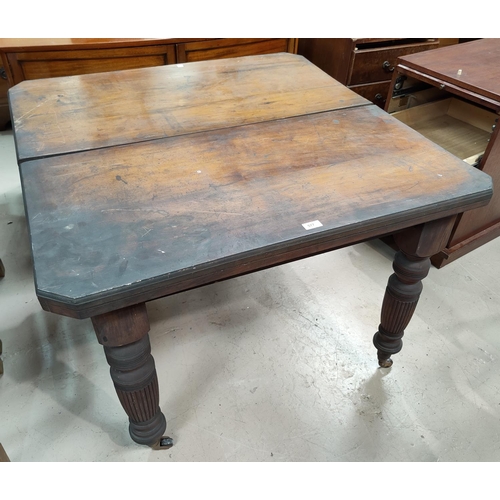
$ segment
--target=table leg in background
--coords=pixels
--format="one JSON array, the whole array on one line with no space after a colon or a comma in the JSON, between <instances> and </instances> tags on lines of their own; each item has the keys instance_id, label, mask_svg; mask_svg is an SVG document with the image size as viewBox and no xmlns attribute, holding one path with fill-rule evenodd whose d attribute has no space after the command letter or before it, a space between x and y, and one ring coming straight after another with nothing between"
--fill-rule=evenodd
<instances>
[{"instance_id":1,"label":"table leg in background","mask_svg":"<svg viewBox=\"0 0 500 500\"><path fill-rule=\"evenodd\" d=\"M166 428L166 420L159 406L159 395L158 380L149 340L149 321L145 304L144 303L96 316L91 319L99 342L103 345L107 361L111 368L110 373L119 399L129 418L129 431L132 438L137 443L151 446L156 449L171 447L173 443L171 439L163 436Z\"/></svg>"},{"instance_id":2,"label":"table leg in background","mask_svg":"<svg viewBox=\"0 0 500 500\"><path fill-rule=\"evenodd\" d=\"M455 216L453 216L412 227L394 235L394 239L400 250L396 253L393 265L394 273L389 279L382 306L380 326L374 337L373 342L377 350L379 365L386 368L392 365L391 355L398 353L402 348L402 338L416 308L422 289L422 281L427 275L431 266L430 257L443 249L447 243L455 221Z\"/></svg>"}]
</instances>

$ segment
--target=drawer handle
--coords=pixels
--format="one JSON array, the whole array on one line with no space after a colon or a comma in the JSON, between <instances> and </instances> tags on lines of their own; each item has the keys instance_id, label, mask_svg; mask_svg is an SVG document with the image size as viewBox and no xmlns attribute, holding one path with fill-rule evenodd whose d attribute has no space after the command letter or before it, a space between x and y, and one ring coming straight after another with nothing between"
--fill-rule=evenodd
<instances>
[{"instance_id":1,"label":"drawer handle","mask_svg":"<svg viewBox=\"0 0 500 500\"><path fill-rule=\"evenodd\" d=\"M382 68L387 72L392 72L394 71L394 67L392 66L391 68L391 65L389 61L384 61L382 65Z\"/></svg>"},{"instance_id":2,"label":"drawer handle","mask_svg":"<svg viewBox=\"0 0 500 500\"><path fill-rule=\"evenodd\" d=\"M0 77L3 79L7 80L7 77L5 69L2 67L0 67Z\"/></svg>"},{"instance_id":3,"label":"drawer handle","mask_svg":"<svg viewBox=\"0 0 500 500\"><path fill-rule=\"evenodd\" d=\"M378 101L385 102L386 98L385 100L383 96L381 93L377 93L375 96L375 100Z\"/></svg>"}]
</instances>

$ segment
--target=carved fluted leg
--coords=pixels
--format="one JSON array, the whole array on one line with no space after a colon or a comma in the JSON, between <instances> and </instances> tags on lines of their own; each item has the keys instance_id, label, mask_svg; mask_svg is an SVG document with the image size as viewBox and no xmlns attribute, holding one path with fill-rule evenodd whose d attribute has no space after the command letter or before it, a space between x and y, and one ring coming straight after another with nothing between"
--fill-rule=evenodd
<instances>
[{"instance_id":1,"label":"carved fluted leg","mask_svg":"<svg viewBox=\"0 0 500 500\"><path fill-rule=\"evenodd\" d=\"M395 235L394 238L400 249L396 254L393 266L394 272L389 279L382 306L380 326L372 341L377 349L378 360L381 367L390 367L393 362L390 356L397 353L402 349L404 332L414 313L422 290L422 281L427 275L431 266L430 257L445 247L454 224L455 217L450 217L413 227Z\"/></svg>"},{"instance_id":2,"label":"carved fluted leg","mask_svg":"<svg viewBox=\"0 0 500 500\"><path fill-rule=\"evenodd\" d=\"M119 347L104 347L106 358L111 368L110 373L119 399L130 420L129 432L133 440L139 444L152 445L161 438L166 428L166 420L159 407L159 394L158 381L154 361L150 349L149 335L147 334L137 342Z\"/></svg>"},{"instance_id":3,"label":"carved fluted leg","mask_svg":"<svg viewBox=\"0 0 500 500\"><path fill-rule=\"evenodd\" d=\"M110 367L110 373L119 399L129 418L129 431L132 438L136 443L152 446L156 448L169 448L172 444L172 439L162 436L166 428L166 420L159 406L159 393L158 382L154 360L152 356L148 332L149 324L145 304L134 306L94 317L92 321L99 341L104 347L106 358Z\"/></svg>"},{"instance_id":4,"label":"carved fluted leg","mask_svg":"<svg viewBox=\"0 0 500 500\"><path fill-rule=\"evenodd\" d=\"M393 363L390 356L399 352L402 347L402 339L405 329L412 317L422 290L421 280L427 276L430 266L430 259L409 256L400 250L396 255L393 267L395 272L389 279L382 306L381 321L378 332L374 335L374 344L377 350L379 365L383 367L390 367Z\"/></svg>"}]
</instances>

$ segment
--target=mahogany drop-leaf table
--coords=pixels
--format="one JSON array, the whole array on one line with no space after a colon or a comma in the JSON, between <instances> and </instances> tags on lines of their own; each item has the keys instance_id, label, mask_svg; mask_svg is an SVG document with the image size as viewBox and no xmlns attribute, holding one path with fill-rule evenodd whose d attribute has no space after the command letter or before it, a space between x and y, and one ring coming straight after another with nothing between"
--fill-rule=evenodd
<instances>
[{"instance_id":1,"label":"mahogany drop-leaf table","mask_svg":"<svg viewBox=\"0 0 500 500\"><path fill-rule=\"evenodd\" d=\"M328 76L300 55L275 54L22 82L9 91L13 127L31 243L37 296L44 310L75 318L91 318L99 342L103 345L118 397L128 416L132 440L155 448L170 447L173 441L163 436L167 425L159 406L159 387L150 345L146 302L200 286L394 233L399 248L383 302L380 325L374 339L380 366L391 366L391 356L401 350L403 333L414 312L432 256L445 245L457 214L487 204L492 194L491 178L455 157Z\"/></svg>"}]
</instances>

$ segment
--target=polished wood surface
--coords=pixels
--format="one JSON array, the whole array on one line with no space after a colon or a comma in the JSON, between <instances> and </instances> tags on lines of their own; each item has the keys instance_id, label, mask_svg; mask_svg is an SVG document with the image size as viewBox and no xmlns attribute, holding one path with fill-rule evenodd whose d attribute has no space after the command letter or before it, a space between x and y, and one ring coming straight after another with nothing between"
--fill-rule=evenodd
<instances>
[{"instance_id":1,"label":"polished wood surface","mask_svg":"<svg viewBox=\"0 0 500 500\"><path fill-rule=\"evenodd\" d=\"M383 108L389 87L393 70L399 56L424 51L438 47L439 43L437 39L383 38L301 38L298 42L298 52L341 83Z\"/></svg>"},{"instance_id":2,"label":"polished wood surface","mask_svg":"<svg viewBox=\"0 0 500 500\"><path fill-rule=\"evenodd\" d=\"M448 82L461 88L466 89L497 101L500 97L500 44L499 39L483 39L461 44L441 48L437 51L401 56L399 63L404 66L409 65L413 69L438 78L444 82Z\"/></svg>"},{"instance_id":3,"label":"polished wood surface","mask_svg":"<svg viewBox=\"0 0 500 500\"><path fill-rule=\"evenodd\" d=\"M82 47L89 48L99 48L104 46L111 47L138 46L142 46L145 44L157 44L159 39L153 38L0 38L0 51L11 52L21 50L26 51L33 50L42 50L48 48L54 48L58 50L69 49L73 49ZM184 39L174 39L167 39L173 43L186 40Z\"/></svg>"},{"instance_id":4,"label":"polished wood surface","mask_svg":"<svg viewBox=\"0 0 500 500\"><path fill-rule=\"evenodd\" d=\"M14 126L19 160L125 144L289 117L366 104L367 101L337 83L302 57L294 57L289 54L273 54L266 57L250 57L241 59L228 59L129 71L46 80L23 82L9 91L9 99L15 118Z\"/></svg>"},{"instance_id":5,"label":"polished wood surface","mask_svg":"<svg viewBox=\"0 0 500 500\"><path fill-rule=\"evenodd\" d=\"M413 224L449 215L485 202L490 197L490 179L469 167L342 86L301 57L285 54L196 64L190 67L136 70L117 75L93 75L55 80L23 83L13 93L14 126L33 249L38 294L45 308L69 315L89 316L207 283L224 273L236 274L294 258L298 254L330 249ZM128 106L114 104L145 80L151 85L152 95L145 90L131 98ZM318 219L323 226L307 232L301 224ZM165 93L164 85L170 86L173 105L158 97ZM55 117L44 128L46 116ZM134 115L129 109L144 110Z\"/></svg>"},{"instance_id":6,"label":"polished wood surface","mask_svg":"<svg viewBox=\"0 0 500 500\"><path fill-rule=\"evenodd\" d=\"M0 54L10 87L25 80L95 73L156 66L200 60L205 60L282 52L297 53L297 39L290 38L133 38L12 38L0 40Z\"/></svg>"},{"instance_id":7,"label":"polished wood surface","mask_svg":"<svg viewBox=\"0 0 500 500\"><path fill-rule=\"evenodd\" d=\"M7 66L11 73L12 80L17 83L25 80L29 80L105 72L159 66L176 63L175 46L169 45L156 44L137 47L88 49L42 52L29 51L12 54L7 54Z\"/></svg>"},{"instance_id":8,"label":"polished wood surface","mask_svg":"<svg viewBox=\"0 0 500 500\"><path fill-rule=\"evenodd\" d=\"M4 130L10 123L10 114L7 99L8 89L21 82L27 80L50 78L161 66L198 60L205 60L282 52L297 53L297 39L291 38L244 39L238 38L221 39L213 38L14 38L0 38L1 75L0 82L0 130Z\"/></svg>"},{"instance_id":9,"label":"polished wood surface","mask_svg":"<svg viewBox=\"0 0 500 500\"><path fill-rule=\"evenodd\" d=\"M282 52L296 53L296 47L297 39L278 38L276 39L229 39L194 41L176 44L177 58L177 63L200 61L233 57L267 54Z\"/></svg>"},{"instance_id":10,"label":"polished wood surface","mask_svg":"<svg viewBox=\"0 0 500 500\"><path fill-rule=\"evenodd\" d=\"M500 182L500 143L498 121L500 113L500 39L480 39L427 52L400 57L388 95L392 96L396 79L401 76L408 78L413 82L430 84L436 90L432 97L453 98L448 100L460 105L465 111L453 117L443 115L440 123L433 118L433 110L446 105L446 101L424 104L394 114L404 117L411 115L417 116L417 122L404 120L413 127L462 159L480 154L479 169L491 176L496 192ZM456 225L445 248L432 258L432 262L437 267L442 267L497 237L500 236L500 196L495 194L488 205L465 213L458 217ZM386 105L386 111L391 108L391 100L389 96Z\"/></svg>"},{"instance_id":11,"label":"polished wood surface","mask_svg":"<svg viewBox=\"0 0 500 500\"><path fill-rule=\"evenodd\" d=\"M404 243L396 259L383 304L380 326L374 338L380 366L390 366L418 301L431 254L444 245L456 214L487 203L492 195L491 179L431 142L374 105L339 84L301 56L280 54L186 64L179 68L152 68L109 74L83 76L24 83L12 92L14 130L33 257L37 296L45 310L78 318L91 317L97 339L103 345L117 395L129 419L129 432L134 442L168 450L173 439L163 436L167 424L159 405L159 385L149 340L146 301L392 233L398 233ZM136 114L116 102L127 97ZM134 90L145 81L149 83L139 94ZM169 89L170 101L159 97Z\"/></svg>"}]
</instances>

